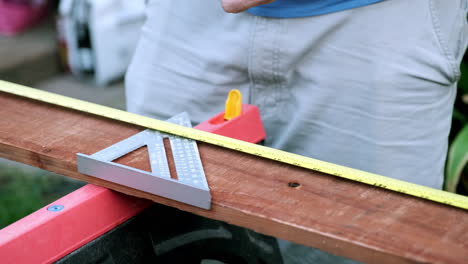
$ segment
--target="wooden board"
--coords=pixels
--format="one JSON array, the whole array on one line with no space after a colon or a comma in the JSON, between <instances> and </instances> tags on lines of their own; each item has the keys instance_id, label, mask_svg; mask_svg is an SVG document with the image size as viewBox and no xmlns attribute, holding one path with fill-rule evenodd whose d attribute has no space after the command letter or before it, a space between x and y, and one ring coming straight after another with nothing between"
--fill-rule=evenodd
<instances>
[{"instance_id":1,"label":"wooden board","mask_svg":"<svg viewBox=\"0 0 468 264\"><path fill-rule=\"evenodd\" d=\"M206 175L212 193L213 209L208 211L77 173L75 159L76 152L92 154L142 130L138 127L5 94L0 92L0 156L28 164L135 196L141 197L207 217L224 221L263 233L324 250L336 254L371 263L411 263L416 262L439 263L468 263L468 211L462 210L384 190L304 169L201 143L199 148ZM146 161L139 152L124 157L121 161L130 166L145 167ZM298 187L290 187L291 183L299 183Z\"/></svg>"}]
</instances>

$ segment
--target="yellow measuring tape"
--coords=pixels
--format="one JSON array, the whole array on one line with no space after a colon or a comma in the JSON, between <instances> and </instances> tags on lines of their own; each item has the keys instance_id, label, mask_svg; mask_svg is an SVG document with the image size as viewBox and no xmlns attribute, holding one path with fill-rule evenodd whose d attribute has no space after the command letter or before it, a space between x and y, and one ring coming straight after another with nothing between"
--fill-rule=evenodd
<instances>
[{"instance_id":1,"label":"yellow measuring tape","mask_svg":"<svg viewBox=\"0 0 468 264\"><path fill-rule=\"evenodd\" d=\"M185 127L112 108L68 97L31 88L3 81L0 81L0 92L8 93L88 113L132 124L191 139L208 143L222 147L289 164L333 175L350 180L367 184L421 198L464 209L468 209L468 197L394 179L346 167L287 152L242 141L190 128Z\"/></svg>"}]
</instances>

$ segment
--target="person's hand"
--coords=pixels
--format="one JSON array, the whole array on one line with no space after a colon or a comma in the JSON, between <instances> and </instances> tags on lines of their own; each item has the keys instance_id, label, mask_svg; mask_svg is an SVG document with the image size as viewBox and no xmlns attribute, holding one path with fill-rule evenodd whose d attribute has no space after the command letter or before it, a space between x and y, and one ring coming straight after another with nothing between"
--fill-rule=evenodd
<instances>
[{"instance_id":1,"label":"person's hand","mask_svg":"<svg viewBox=\"0 0 468 264\"><path fill-rule=\"evenodd\" d=\"M244 11L249 8L256 6L270 3L276 1L274 0L222 0L222 6L225 11L229 13L238 13Z\"/></svg>"}]
</instances>

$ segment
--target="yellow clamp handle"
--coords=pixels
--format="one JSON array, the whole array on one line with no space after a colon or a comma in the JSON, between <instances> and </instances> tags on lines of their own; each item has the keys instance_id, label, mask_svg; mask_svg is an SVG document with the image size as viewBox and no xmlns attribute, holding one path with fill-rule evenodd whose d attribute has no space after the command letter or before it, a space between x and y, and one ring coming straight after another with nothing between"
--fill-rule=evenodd
<instances>
[{"instance_id":1,"label":"yellow clamp handle","mask_svg":"<svg viewBox=\"0 0 468 264\"><path fill-rule=\"evenodd\" d=\"M234 89L229 92L227 100L226 99L225 110L224 119L226 120L230 120L242 114L242 95L240 91L236 89Z\"/></svg>"}]
</instances>

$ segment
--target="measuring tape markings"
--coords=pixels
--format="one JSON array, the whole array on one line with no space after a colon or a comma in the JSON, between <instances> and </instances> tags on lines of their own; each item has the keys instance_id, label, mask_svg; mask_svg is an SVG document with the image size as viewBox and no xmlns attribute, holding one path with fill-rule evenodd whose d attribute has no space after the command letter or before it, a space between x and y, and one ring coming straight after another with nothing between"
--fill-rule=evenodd
<instances>
[{"instance_id":1,"label":"measuring tape markings","mask_svg":"<svg viewBox=\"0 0 468 264\"><path fill-rule=\"evenodd\" d=\"M403 181L330 163L299 155L222 136L198 130L177 125L151 118L104 106L68 97L0 80L0 91L76 110L128 123L195 140L273 160L329 174L350 180L367 184L421 198L464 209L468 209L468 197L439 190Z\"/></svg>"}]
</instances>

